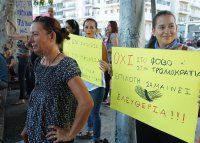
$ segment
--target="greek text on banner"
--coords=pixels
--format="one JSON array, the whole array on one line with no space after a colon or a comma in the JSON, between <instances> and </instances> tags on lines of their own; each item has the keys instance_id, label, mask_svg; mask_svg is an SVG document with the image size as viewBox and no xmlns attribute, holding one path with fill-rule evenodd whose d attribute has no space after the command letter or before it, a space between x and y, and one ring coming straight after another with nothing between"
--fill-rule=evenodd
<instances>
[{"instance_id":1,"label":"greek text on banner","mask_svg":"<svg viewBox=\"0 0 200 143\"><path fill-rule=\"evenodd\" d=\"M112 66L113 70L111 100L111 107L132 117L150 125L156 128L190 143L194 142L198 110L198 97L200 86L200 66L199 62L200 52L171 50L157 50L137 48L125 48L113 47L112 52Z\"/></svg>"},{"instance_id":2,"label":"greek text on banner","mask_svg":"<svg viewBox=\"0 0 200 143\"><path fill-rule=\"evenodd\" d=\"M66 40L64 41L63 50L64 54L75 59L77 61L82 73L82 79L97 85L100 86L102 85L102 81L101 72L99 66L99 60L103 59L102 58L102 42L101 40L83 37L70 34L70 40Z\"/></svg>"}]
</instances>

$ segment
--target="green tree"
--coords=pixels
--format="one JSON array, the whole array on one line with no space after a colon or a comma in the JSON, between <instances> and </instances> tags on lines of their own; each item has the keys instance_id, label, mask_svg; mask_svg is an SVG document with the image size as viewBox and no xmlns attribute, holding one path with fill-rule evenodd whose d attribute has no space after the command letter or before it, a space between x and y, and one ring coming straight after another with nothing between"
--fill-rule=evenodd
<instances>
[{"instance_id":1,"label":"green tree","mask_svg":"<svg viewBox=\"0 0 200 143\"><path fill-rule=\"evenodd\" d=\"M45 4L45 0L33 0L33 4L36 5L44 5ZM48 0L48 3L51 5L53 5L53 0Z\"/></svg>"}]
</instances>

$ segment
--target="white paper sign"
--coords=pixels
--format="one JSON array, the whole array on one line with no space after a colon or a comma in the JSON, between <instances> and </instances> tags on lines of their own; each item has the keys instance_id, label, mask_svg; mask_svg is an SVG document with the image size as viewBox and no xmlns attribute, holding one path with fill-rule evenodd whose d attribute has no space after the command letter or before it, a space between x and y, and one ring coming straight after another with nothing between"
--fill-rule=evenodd
<instances>
[{"instance_id":1,"label":"white paper sign","mask_svg":"<svg viewBox=\"0 0 200 143\"><path fill-rule=\"evenodd\" d=\"M16 0L16 21L17 33L20 34L25 35L29 35L31 23L32 23L32 1L30 0Z\"/></svg>"}]
</instances>

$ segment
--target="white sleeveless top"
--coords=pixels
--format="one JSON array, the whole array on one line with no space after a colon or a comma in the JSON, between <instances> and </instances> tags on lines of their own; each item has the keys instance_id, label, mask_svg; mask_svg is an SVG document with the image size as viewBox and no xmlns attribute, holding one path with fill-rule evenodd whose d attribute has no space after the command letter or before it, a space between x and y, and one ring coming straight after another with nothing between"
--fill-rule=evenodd
<instances>
[{"instance_id":1,"label":"white sleeveless top","mask_svg":"<svg viewBox=\"0 0 200 143\"><path fill-rule=\"evenodd\" d=\"M101 76L102 74L102 86L98 86L94 84L84 80L83 81L86 86L89 92L90 91L94 90L100 87L104 87L105 89L106 85L105 87L105 82L104 73L102 72Z\"/></svg>"}]
</instances>

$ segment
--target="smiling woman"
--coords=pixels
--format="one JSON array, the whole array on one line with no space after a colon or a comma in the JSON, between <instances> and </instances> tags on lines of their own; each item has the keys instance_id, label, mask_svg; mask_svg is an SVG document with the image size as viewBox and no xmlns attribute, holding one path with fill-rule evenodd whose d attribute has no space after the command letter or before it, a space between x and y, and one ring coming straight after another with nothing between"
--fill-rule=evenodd
<instances>
[{"instance_id":1,"label":"smiling woman","mask_svg":"<svg viewBox=\"0 0 200 143\"><path fill-rule=\"evenodd\" d=\"M32 46L34 52L42 57L37 58L34 66L35 80L36 85L31 94L29 105L27 112L27 118L26 125L24 129L21 134L25 142L38 142L36 143L44 142L49 143L53 141L60 142L72 143L76 135L84 125L86 121L93 106L93 102L90 96L88 91L85 86L80 77L81 76L81 72L76 61L75 60L65 56L59 51L59 46L63 41L65 39L69 39L68 34L65 28L62 29L59 23L56 19L48 17L36 17L32 24L30 29L31 35L29 42Z\"/></svg>"},{"instance_id":2,"label":"smiling woman","mask_svg":"<svg viewBox=\"0 0 200 143\"><path fill-rule=\"evenodd\" d=\"M103 141L100 139L101 131L101 121L99 112L100 112L101 103L103 99L103 97L105 90L105 81L102 72L102 85L100 86L98 86L92 83L85 81L84 82L86 86L89 91L94 102L94 108L93 108L88 120L88 124L86 133L84 133L80 132L77 136L78 138L83 139L89 139L93 138L93 143L99 143ZM97 26L97 21L91 18L89 18L85 20L83 26L85 34L86 37L91 38L96 38ZM100 68L101 66L101 62L103 62L108 63L108 59L107 52L105 46L102 41L102 59L100 62ZM102 67L101 69L103 70Z\"/></svg>"},{"instance_id":3,"label":"smiling woman","mask_svg":"<svg viewBox=\"0 0 200 143\"><path fill-rule=\"evenodd\" d=\"M177 29L176 20L174 14L169 11L164 10L157 13L152 22L153 27L152 31L154 36L155 36L155 40L153 44L152 43L154 49L177 50L196 51L196 49L192 47L189 47L180 43L180 40L176 37L177 33ZM137 137L137 143L185 143L184 141L166 133L159 130L139 121L136 121ZM161 67L158 72L158 69L155 69L156 72L169 74L173 76L174 74L172 73L179 74L178 70L176 73L172 70L170 71L168 70L162 71ZM152 63L153 64L165 64L162 66L170 66L171 62L170 61L166 62L157 61L153 58ZM189 94L189 90L187 90L183 92L187 93L185 94ZM172 91L173 90L177 87L171 87ZM179 72L183 74L183 71ZM153 48L151 47L146 47L149 48Z\"/></svg>"}]
</instances>

